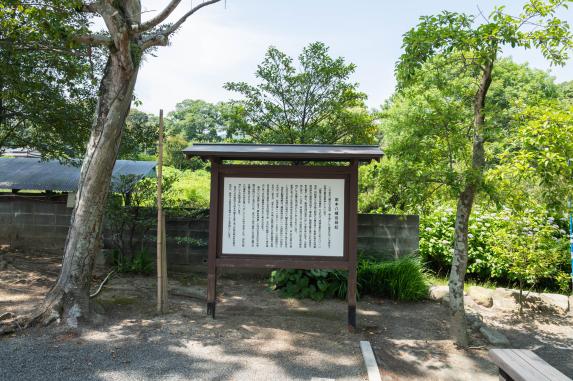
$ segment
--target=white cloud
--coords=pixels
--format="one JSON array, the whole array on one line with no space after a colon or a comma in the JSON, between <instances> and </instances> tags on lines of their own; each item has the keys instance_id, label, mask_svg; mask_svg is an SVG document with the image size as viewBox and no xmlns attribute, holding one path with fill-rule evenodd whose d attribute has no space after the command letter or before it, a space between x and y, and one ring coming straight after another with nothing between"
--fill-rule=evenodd
<instances>
[{"instance_id":1,"label":"white cloud","mask_svg":"<svg viewBox=\"0 0 573 381\"><path fill-rule=\"evenodd\" d=\"M212 18L192 16L179 32L171 38L171 46L159 48L155 53L156 57L148 55L141 68L136 87L136 95L143 103L140 109L157 114L160 107L167 111L174 109L176 103L189 98L198 98L213 102L228 99L233 95L222 88L225 81L251 80L257 64L262 58L267 48L276 40L270 32L261 33L244 26L230 26L224 24L224 12L222 17ZM286 40L282 36L281 41Z\"/></svg>"}]
</instances>

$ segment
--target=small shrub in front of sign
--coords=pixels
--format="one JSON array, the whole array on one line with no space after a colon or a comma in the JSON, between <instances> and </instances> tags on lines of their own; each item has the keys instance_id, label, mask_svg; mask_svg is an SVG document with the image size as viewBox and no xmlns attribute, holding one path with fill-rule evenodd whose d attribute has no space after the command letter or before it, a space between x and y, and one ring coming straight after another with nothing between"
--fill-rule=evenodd
<instances>
[{"instance_id":1,"label":"small shrub in front of sign","mask_svg":"<svg viewBox=\"0 0 573 381\"><path fill-rule=\"evenodd\" d=\"M421 300L427 297L428 293L429 285L425 271L419 259L412 257L404 257L394 261L385 261L381 262L374 259L361 259L358 266L358 272L359 290L361 294L389 298L402 301L414 301Z\"/></svg>"},{"instance_id":2,"label":"small shrub in front of sign","mask_svg":"<svg viewBox=\"0 0 573 381\"><path fill-rule=\"evenodd\" d=\"M347 287L347 279L346 274L338 270L316 269L308 270L280 269L272 272L270 279L270 288L273 290L279 290L282 297L308 298L319 301L325 298L331 298L335 297L342 298L346 297Z\"/></svg>"},{"instance_id":3,"label":"small shrub in front of sign","mask_svg":"<svg viewBox=\"0 0 573 381\"><path fill-rule=\"evenodd\" d=\"M366 258L360 259L358 266L358 291L360 295L368 295L391 298L395 300L408 301L414 301L424 299L428 294L428 283L426 274L419 260L412 257L407 257L392 261L382 261ZM272 272L270 280L270 289L279 291L283 297L308 298L315 300L321 300L325 298L345 298L347 290L347 275L345 271L337 270L304 270L280 269Z\"/></svg>"}]
</instances>

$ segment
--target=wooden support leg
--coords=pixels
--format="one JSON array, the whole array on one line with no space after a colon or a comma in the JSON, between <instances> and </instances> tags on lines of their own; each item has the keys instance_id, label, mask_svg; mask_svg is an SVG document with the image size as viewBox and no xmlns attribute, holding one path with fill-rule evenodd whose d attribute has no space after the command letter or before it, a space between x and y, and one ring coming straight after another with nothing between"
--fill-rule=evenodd
<instances>
[{"instance_id":1,"label":"wooden support leg","mask_svg":"<svg viewBox=\"0 0 573 381\"><path fill-rule=\"evenodd\" d=\"M347 294L348 312L348 328L350 332L354 332L357 326L356 319L356 298L357 276L356 268L355 266L349 270L348 275L348 290Z\"/></svg>"},{"instance_id":2,"label":"wooden support leg","mask_svg":"<svg viewBox=\"0 0 573 381\"><path fill-rule=\"evenodd\" d=\"M216 283L217 273L216 268L211 269L213 270L209 269L208 278L207 302L207 314L212 316L213 320L215 318L216 296Z\"/></svg>"}]
</instances>

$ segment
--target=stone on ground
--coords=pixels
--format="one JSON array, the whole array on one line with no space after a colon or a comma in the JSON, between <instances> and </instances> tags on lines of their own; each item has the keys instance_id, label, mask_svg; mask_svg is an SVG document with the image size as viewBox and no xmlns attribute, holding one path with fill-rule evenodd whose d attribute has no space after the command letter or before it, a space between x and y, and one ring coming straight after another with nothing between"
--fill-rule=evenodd
<instances>
[{"instance_id":1,"label":"stone on ground","mask_svg":"<svg viewBox=\"0 0 573 381\"><path fill-rule=\"evenodd\" d=\"M172 295L179 296L187 297L201 300L205 299L205 293L203 288L195 286L196 287L186 287L182 286L180 287L170 287L168 292Z\"/></svg>"},{"instance_id":2,"label":"stone on ground","mask_svg":"<svg viewBox=\"0 0 573 381\"><path fill-rule=\"evenodd\" d=\"M569 297L565 295L558 294L544 293L540 293L539 296L542 302L551 308L555 310L560 313L564 314L568 312L570 308Z\"/></svg>"},{"instance_id":3,"label":"stone on ground","mask_svg":"<svg viewBox=\"0 0 573 381\"><path fill-rule=\"evenodd\" d=\"M443 286L437 286L435 285L430 287L429 292L429 299L445 303L449 303L449 288L447 285Z\"/></svg>"},{"instance_id":4,"label":"stone on ground","mask_svg":"<svg viewBox=\"0 0 573 381\"><path fill-rule=\"evenodd\" d=\"M509 347L510 343L507 337L502 333L492 328L488 327L484 325L480 327L479 331L486 339L489 343L497 347Z\"/></svg>"},{"instance_id":5,"label":"stone on ground","mask_svg":"<svg viewBox=\"0 0 573 381\"><path fill-rule=\"evenodd\" d=\"M515 310L518 306L518 293L514 297L515 290L510 289L506 288L496 288L493 293L492 298L493 296L493 307L504 310Z\"/></svg>"},{"instance_id":6,"label":"stone on ground","mask_svg":"<svg viewBox=\"0 0 573 381\"><path fill-rule=\"evenodd\" d=\"M494 291L483 287L473 286L469 288L468 294L476 303L485 307L489 308L493 306L493 297Z\"/></svg>"},{"instance_id":7,"label":"stone on ground","mask_svg":"<svg viewBox=\"0 0 573 381\"><path fill-rule=\"evenodd\" d=\"M483 318L479 313L475 312L468 312L466 315L466 319L468 322L471 328L476 331L480 329L484 324L483 322Z\"/></svg>"}]
</instances>

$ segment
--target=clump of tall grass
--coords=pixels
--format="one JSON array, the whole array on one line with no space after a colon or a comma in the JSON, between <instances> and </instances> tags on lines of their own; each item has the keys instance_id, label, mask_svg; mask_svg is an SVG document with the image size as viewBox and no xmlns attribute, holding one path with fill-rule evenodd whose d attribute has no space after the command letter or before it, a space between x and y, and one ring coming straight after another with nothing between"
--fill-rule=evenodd
<instances>
[{"instance_id":1,"label":"clump of tall grass","mask_svg":"<svg viewBox=\"0 0 573 381\"><path fill-rule=\"evenodd\" d=\"M418 259L413 257L405 257L391 261L382 261L374 259L363 258L359 259L357 279L359 296L368 295L390 298L402 301L414 301L424 299L428 294L429 281L423 267ZM347 290L347 272L339 270L303 270L281 269L273 271L269 283L271 289L280 291L282 296L300 298L310 298L316 300L335 297L345 299Z\"/></svg>"},{"instance_id":2,"label":"clump of tall grass","mask_svg":"<svg viewBox=\"0 0 573 381\"><path fill-rule=\"evenodd\" d=\"M389 298L402 301L414 301L421 300L427 297L428 293L429 284L427 275L419 259L410 256L391 261L379 261L371 259L363 259L359 261L358 271L359 289L361 295L369 295Z\"/></svg>"}]
</instances>

